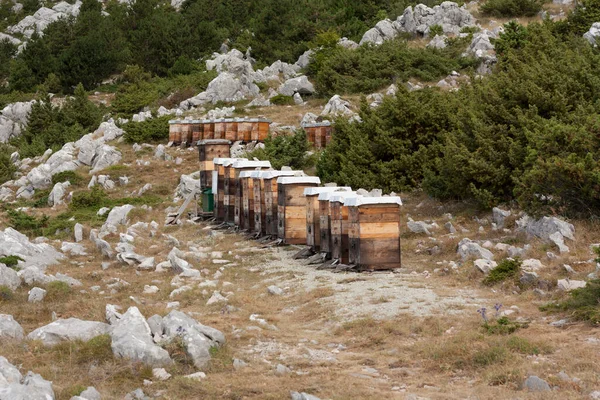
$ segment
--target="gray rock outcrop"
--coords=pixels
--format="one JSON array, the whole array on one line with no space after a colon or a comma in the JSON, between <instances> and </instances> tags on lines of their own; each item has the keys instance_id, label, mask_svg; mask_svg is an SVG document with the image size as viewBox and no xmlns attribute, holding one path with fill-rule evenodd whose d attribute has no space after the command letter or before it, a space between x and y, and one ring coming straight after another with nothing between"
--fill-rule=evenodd
<instances>
[{"instance_id":1,"label":"gray rock outcrop","mask_svg":"<svg viewBox=\"0 0 600 400\"><path fill-rule=\"evenodd\" d=\"M45 346L53 346L65 341L70 341L77 340L88 341L94 337L106 334L110 332L110 326L106 323L95 321L86 321L75 318L70 318L66 319L59 319L47 325L41 327L31 332L27 337L29 340L40 340Z\"/></svg>"},{"instance_id":2,"label":"gray rock outcrop","mask_svg":"<svg viewBox=\"0 0 600 400\"><path fill-rule=\"evenodd\" d=\"M0 114L0 143L7 143L11 138L18 137L27 126L29 114L31 111L33 104L37 102L34 100L27 102L18 102L9 104L3 108ZM0 35L0 41L4 37Z\"/></svg>"},{"instance_id":3,"label":"gray rock outcrop","mask_svg":"<svg viewBox=\"0 0 600 400\"><path fill-rule=\"evenodd\" d=\"M583 37L587 40L595 47L597 46L597 38L600 37L600 22L595 22L586 33L584 33Z\"/></svg>"},{"instance_id":4,"label":"gray rock outcrop","mask_svg":"<svg viewBox=\"0 0 600 400\"><path fill-rule=\"evenodd\" d=\"M467 238L465 238L459 242L457 252L460 256L463 261L472 258L478 259L493 260L494 256L492 252Z\"/></svg>"},{"instance_id":5,"label":"gray rock outcrop","mask_svg":"<svg viewBox=\"0 0 600 400\"><path fill-rule=\"evenodd\" d=\"M45 380L41 376L30 371L23 377L19 370L4 357L0 355L0 400L53 400L55 397L52 387L52 382Z\"/></svg>"},{"instance_id":6,"label":"gray rock outcrop","mask_svg":"<svg viewBox=\"0 0 600 400\"><path fill-rule=\"evenodd\" d=\"M21 280L16 271L12 269L1 263L0 264L0 286L5 286L12 290L16 290L21 284Z\"/></svg>"},{"instance_id":7,"label":"gray rock outcrop","mask_svg":"<svg viewBox=\"0 0 600 400\"><path fill-rule=\"evenodd\" d=\"M50 8L42 7L36 11L33 15L27 16L20 21L15 25L9 26L5 31L11 34L21 34L27 38L31 38L34 32L38 32L40 34L52 23L62 18L67 18L70 16L77 16L82 3L79 1L72 5L64 1L63 1Z\"/></svg>"},{"instance_id":8,"label":"gray rock outcrop","mask_svg":"<svg viewBox=\"0 0 600 400\"><path fill-rule=\"evenodd\" d=\"M296 93L305 94L313 94L315 91L313 84L311 83L305 75L303 75L298 77L289 79L279 86L278 91L281 95L288 96L292 96Z\"/></svg>"},{"instance_id":9,"label":"gray rock outcrop","mask_svg":"<svg viewBox=\"0 0 600 400\"><path fill-rule=\"evenodd\" d=\"M24 235L12 228L7 228L3 231L0 231L0 256L6 256L15 255L20 257L25 261L19 263L19 267L22 268L31 265L45 266L53 264L65 257L49 244L43 243L33 243L29 241L28 237Z\"/></svg>"},{"instance_id":10,"label":"gray rock outcrop","mask_svg":"<svg viewBox=\"0 0 600 400\"><path fill-rule=\"evenodd\" d=\"M24 335L24 330L17 321L15 321L12 315L4 314L0 314L0 339L14 339L19 340L23 339ZM1 384L1 378L0 380L0 386Z\"/></svg>"}]
</instances>

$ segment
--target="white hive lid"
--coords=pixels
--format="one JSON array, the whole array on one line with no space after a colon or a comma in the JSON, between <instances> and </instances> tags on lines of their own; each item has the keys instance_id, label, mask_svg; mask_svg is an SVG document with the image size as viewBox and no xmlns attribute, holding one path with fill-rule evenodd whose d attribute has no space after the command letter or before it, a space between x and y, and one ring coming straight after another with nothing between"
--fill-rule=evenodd
<instances>
[{"instance_id":1,"label":"white hive lid","mask_svg":"<svg viewBox=\"0 0 600 400\"><path fill-rule=\"evenodd\" d=\"M401 206L402 204L401 198L398 196L383 196L381 197L366 197L350 198L346 200L345 205L358 207L363 205L386 204L396 204Z\"/></svg>"}]
</instances>

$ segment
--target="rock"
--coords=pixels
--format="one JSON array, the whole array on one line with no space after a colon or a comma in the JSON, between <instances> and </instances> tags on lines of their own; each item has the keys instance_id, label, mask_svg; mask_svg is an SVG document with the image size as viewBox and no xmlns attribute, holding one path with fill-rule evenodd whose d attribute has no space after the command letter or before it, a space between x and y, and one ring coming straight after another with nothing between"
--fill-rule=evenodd
<instances>
[{"instance_id":1,"label":"rock","mask_svg":"<svg viewBox=\"0 0 600 400\"><path fill-rule=\"evenodd\" d=\"M568 292L576 289L583 288L587 285L585 281L577 280L571 280L567 278L565 279L561 279L557 281L557 288L560 290Z\"/></svg>"},{"instance_id":2,"label":"rock","mask_svg":"<svg viewBox=\"0 0 600 400\"><path fill-rule=\"evenodd\" d=\"M76 243L66 242L62 242L61 249L62 253L69 253L72 255L78 256L83 255L87 255L87 254L83 245Z\"/></svg>"},{"instance_id":3,"label":"rock","mask_svg":"<svg viewBox=\"0 0 600 400\"><path fill-rule=\"evenodd\" d=\"M233 366L235 370L239 370L244 368L248 366L248 365L245 361L235 358L233 360Z\"/></svg>"},{"instance_id":4,"label":"rock","mask_svg":"<svg viewBox=\"0 0 600 400\"><path fill-rule=\"evenodd\" d=\"M311 83L305 75L303 75L298 77L289 79L279 86L278 91L281 95L288 96L292 96L296 93L309 95L314 93L315 91L313 84Z\"/></svg>"},{"instance_id":5,"label":"rock","mask_svg":"<svg viewBox=\"0 0 600 400\"><path fill-rule=\"evenodd\" d=\"M534 284L538 281L538 274L534 272L530 272L526 271L524 272L523 272L519 279L520 283L527 286L530 286Z\"/></svg>"},{"instance_id":6,"label":"rock","mask_svg":"<svg viewBox=\"0 0 600 400\"><path fill-rule=\"evenodd\" d=\"M17 321L15 321L12 315L4 314L0 314L0 339L9 339L22 340L24 336L24 330ZM2 386L2 366L0 362L0 389Z\"/></svg>"},{"instance_id":7,"label":"rock","mask_svg":"<svg viewBox=\"0 0 600 400\"><path fill-rule=\"evenodd\" d=\"M359 44L345 37L344 37L339 40L338 41L338 45L348 49L355 49L359 47Z\"/></svg>"},{"instance_id":8,"label":"rock","mask_svg":"<svg viewBox=\"0 0 600 400\"><path fill-rule=\"evenodd\" d=\"M52 23L60 19L67 19L71 16L75 17L79 14L79 10L81 6L81 2L79 1L72 5L63 1L55 5L51 8L41 7L32 15L27 16L21 20L15 25L9 26L5 31L11 34L22 34L24 37L29 39L37 30L42 36L42 32Z\"/></svg>"},{"instance_id":9,"label":"rock","mask_svg":"<svg viewBox=\"0 0 600 400\"><path fill-rule=\"evenodd\" d=\"M451 222L446 222L444 226L448 231L450 234L454 234L458 231L456 229Z\"/></svg>"},{"instance_id":10,"label":"rock","mask_svg":"<svg viewBox=\"0 0 600 400\"><path fill-rule=\"evenodd\" d=\"M249 103L248 102L248 107L267 107L271 106L271 103L269 99L267 99L262 95L258 95L258 96Z\"/></svg>"},{"instance_id":11,"label":"rock","mask_svg":"<svg viewBox=\"0 0 600 400\"><path fill-rule=\"evenodd\" d=\"M63 199L66 193L66 189L70 186L70 182L67 181L62 183L56 183L48 197L48 205L51 206L61 205L65 203Z\"/></svg>"},{"instance_id":12,"label":"rock","mask_svg":"<svg viewBox=\"0 0 600 400\"><path fill-rule=\"evenodd\" d=\"M93 174L101 170L113 165L118 164L121 160L122 156L120 152L113 147L108 145L104 144L97 149L92 163L92 168L89 174Z\"/></svg>"},{"instance_id":13,"label":"rock","mask_svg":"<svg viewBox=\"0 0 600 400\"><path fill-rule=\"evenodd\" d=\"M560 253L567 253L570 251L568 246L565 245L563 235L559 232L554 232L548 237L551 242L555 244L558 248Z\"/></svg>"},{"instance_id":14,"label":"rock","mask_svg":"<svg viewBox=\"0 0 600 400\"><path fill-rule=\"evenodd\" d=\"M493 32L487 30L483 30L483 31L473 34L473 38L466 52L466 55L473 55L478 58L482 58L492 56L495 58L495 50L494 46L491 41L497 38L497 35Z\"/></svg>"},{"instance_id":15,"label":"rock","mask_svg":"<svg viewBox=\"0 0 600 400\"><path fill-rule=\"evenodd\" d=\"M101 396L99 392L93 387L88 387L88 388L79 394L79 396L75 396L69 400L101 400Z\"/></svg>"},{"instance_id":16,"label":"rock","mask_svg":"<svg viewBox=\"0 0 600 400\"><path fill-rule=\"evenodd\" d=\"M160 367L172 364L172 361L167 351L156 345L152 340L150 327L137 307L130 307L125 314L121 315L118 319L112 316L110 320L112 329L110 331L112 342L111 346L115 356L129 359L135 362L141 362L147 365Z\"/></svg>"},{"instance_id":17,"label":"rock","mask_svg":"<svg viewBox=\"0 0 600 400\"><path fill-rule=\"evenodd\" d=\"M597 46L597 39L600 35L600 22L595 22L586 33L584 33L583 37L587 40L595 47Z\"/></svg>"},{"instance_id":18,"label":"rock","mask_svg":"<svg viewBox=\"0 0 600 400\"><path fill-rule=\"evenodd\" d=\"M290 392L291 398L293 400L319 400L321 399L317 397L303 392L301 393L292 391Z\"/></svg>"},{"instance_id":19,"label":"rock","mask_svg":"<svg viewBox=\"0 0 600 400\"><path fill-rule=\"evenodd\" d=\"M123 177L119 177L119 185L122 186L126 186L129 182L129 178L125 176L121 176Z\"/></svg>"},{"instance_id":20,"label":"rock","mask_svg":"<svg viewBox=\"0 0 600 400\"><path fill-rule=\"evenodd\" d=\"M447 36L443 35L439 35L435 34L437 35L428 43L426 47L431 48L442 49L446 48L447 44L446 45Z\"/></svg>"},{"instance_id":21,"label":"rock","mask_svg":"<svg viewBox=\"0 0 600 400\"><path fill-rule=\"evenodd\" d=\"M77 158L78 161L85 165L91 166L98 150L104 143L104 138L95 139L92 134L84 135L84 136L75 142L75 147L79 149L79 152Z\"/></svg>"},{"instance_id":22,"label":"rock","mask_svg":"<svg viewBox=\"0 0 600 400\"><path fill-rule=\"evenodd\" d=\"M301 105L305 103L304 102L300 94L299 93L295 93L293 96L294 103L297 105Z\"/></svg>"},{"instance_id":23,"label":"rock","mask_svg":"<svg viewBox=\"0 0 600 400\"><path fill-rule=\"evenodd\" d=\"M49 276L44 274L40 267L34 266L29 266L19 271L18 274L19 277L25 284L30 285L38 284L41 285L46 285L51 282L57 279L53 276Z\"/></svg>"},{"instance_id":24,"label":"rock","mask_svg":"<svg viewBox=\"0 0 600 400\"><path fill-rule=\"evenodd\" d=\"M33 185L25 185L27 186L23 186L18 189L17 188L16 197L17 199L21 199L30 200L34 196L35 192Z\"/></svg>"},{"instance_id":25,"label":"rock","mask_svg":"<svg viewBox=\"0 0 600 400\"><path fill-rule=\"evenodd\" d=\"M139 388L127 394L124 398L124 400L152 400L150 397L146 396L142 389Z\"/></svg>"},{"instance_id":26,"label":"rock","mask_svg":"<svg viewBox=\"0 0 600 400\"><path fill-rule=\"evenodd\" d=\"M159 144L156 148L154 155L154 157L160 160L165 160L167 155L165 146L163 144Z\"/></svg>"},{"instance_id":27,"label":"rock","mask_svg":"<svg viewBox=\"0 0 600 400\"><path fill-rule=\"evenodd\" d=\"M45 346L53 346L65 341L70 341L77 340L88 341L95 337L109 333L110 329L109 325L105 323L96 321L86 321L75 318L70 318L66 319L59 319L45 326L40 327L29 334L27 338L31 340L40 340Z\"/></svg>"},{"instance_id":28,"label":"rock","mask_svg":"<svg viewBox=\"0 0 600 400\"><path fill-rule=\"evenodd\" d=\"M130 222L127 218L130 211L135 207L131 205L127 204L126 205L114 207L110 212L104 224L101 229L101 231L108 232L117 232L117 225L126 225Z\"/></svg>"},{"instance_id":29,"label":"rock","mask_svg":"<svg viewBox=\"0 0 600 400\"><path fill-rule=\"evenodd\" d=\"M152 370L152 374L154 378L160 381L164 381L169 379L172 375L167 372L164 368L155 368Z\"/></svg>"},{"instance_id":30,"label":"rock","mask_svg":"<svg viewBox=\"0 0 600 400\"><path fill-rule=\"evenodd\" d=\"M177 197L185 198L194 191L198 192L200 188L199 184L200 172L198 171L188 175L181 175L179 184L176 190Z\"/></svg>"},{"instance_id":31,"label":"rock","mask_svg":"<svg viewBox=\"0 0 600 400\"><path fill-rule=\"evenodd\" d=\"M44 298L47 292L47 291L43 289L38 287L33 287L28 293L28 302L33 303L41 302Z\"/></svg>"},{"instance_id":32,"label":"rock","mask_svg":"<svg viewBox=\"0 0 600 400\"><path fill-rule=\"evenodd\" d=\"M475 26L475 20L472 15L468 12L465 6L460 7L455 3L447 1L432 8L419 4L414 7L407 7L404 11L403 15L399 16L393 24L394 28L399 32L406 32L414 35L427 36L429 33L429 28L434 25L439 25L442 27L444 34L449 34L458 35L462 27Z\"/></svg>"},{"instance_id":33,"label":"rock","mask_svg":"<svg viewBox=\"0 0 600 400\"><path fill-rule=\"evenodd\" d=\"M185 375L184 378L200 381L206 378L206 374L203 372L196 372L196 373Z\"/></svg>"},{"instance_id":34,"label":"rock","mask_svg":"<svg viewBox=\"0 0 600 400\"><path fill-rule=\"evenodd\" d=\"M5 106L0 113L0 143L6 143L11 139L20 136L22 132L27 126L29 114L33 105L37 101L32 101L28 102L21 102L11 103ZM11 36L1 33L0 34L0 40L8 40L12 42L19 41Z\"/></svg>"},{"instance_id":35,"label":"rock","mask_svg":"<svg viewBox=\"0 0 600 400\"><path fill-rule=\"evenodd\" d=\"M163 318L164 335L167 339L172 340L177 337L181 337L188 354L192 359L196 368L204 368L211 359L210 350L213 347L225 344L225 336L218 330L201 324L194 319L180 311L174 310Z\"/></svg>"},{"instance_id":36,"label":"rock","mask_svg":"<svg viewBox=\"0 0 600 400\"><path fill-rule=\"evenodd\" d=\"M589 398L592 400L600 400L600 391L594 391L589 394Z\"/></svg>"},{"instance_id":37,"label":"rock","mask_svg":"<svg viewBox=\"0 0 600 400\"><path fill-rule=\"evenodd\" d=\"M216 291L214 291L212 296L209 299L206 304L206 305L210 305L222 302L226 302L228 301L226 297L222 296L220 292Z\"/></svg>"},{"instance_id":38,"label":"rock","mask_svg":"<svg viewBox=\"0 0 600 400\"><path fill-rule=\"evenodd\" d=\"M272 295L275 295L279 296L283 294L284 293L282 289L274 285L272 285L267 288L268 293Z\"/></svg>"},{"instance_id":39,"label":"rock","mask_svg":"<svg viewBox=\"0 0 600 400\"><path fill-rule=\"evenodd\" d=\"M550 391L551 389L548 383L545 381L536 376L529 376L525 381L523 385L523 388L531 392Z\"/></svg>"},{"instance_id":40,"label":"rock","mask_svg":"<svg viewBox=\"0 0 600 400\"><path fill-rule=\"evenodd\" d=\"M311 58L314 53L314 51L309 49L310 50L305 51L298 59L294 65L298 67L299 69L303 69L307 67L310 64Z\"/></svg>"},{"instance_id":41,"label":"rock","mask_svg":"<svg viewBox=\"0 0 600 400\"><path fill-rule=\"evenodd\" d=\"M520 230L524 230L528 234L544 240L549 240L550 235L554 233L559 232L563 237L571 240L575 240L574 234L575 230L573 225L555 217L544 217L538 220L534 220L526 215L517 221L517 225Z\"/></svg>"},{"instance_id":42,"label":"rock","mask_svg":"<svg viewBox=\"0 0 600 400\"><path fill-rule=\"evenodd\" d=\"M137 192L137 196L140 197L149 190L153 189L152 188L152 184L148 183L138 190L140 191Z\"/></svg>"},{"instance_id":43,"label":"rock","mask_svg":"<svg viewBox=\"0 0 600 400\"><path fill-rule=\"evenodd\" d=\"M474 265L478 270L487 275L490 271L497 267L497 263L494 261L486 259L478 259L474 261Z\"/></svg>"},{"instance_id":44,"label":"rock","mask_svg":"<svg viewBox=\"0 0 600 400\"><path fill-rule=\"evenodd\" d=\"M76 223L74 227L74 238L77 243L82 241L83 239L83 225L79 224L81 223Z\"/></svg>"},{"instance_id":45,"label":"rock","mask_svg":"<svg viewBox=\"0 0 600 400\"><path fill-rule=\"evenodd\" d=\"M155 258L153 257L146 257L136 268L139 270L151 270L155 268Z\"/></svg>"},{"instance_id":46,"label":"rock","mask_svg":"<svg viewBox=\"0 0 600 400\"><path fill-rule=\"evenodd\" d=\"M41 376L30 371L23 377L16 367L9 363L5 357L0 356L0 399L5 400L54 400L55 398L52 386L52 382L44 380Z\"/></svg>"},{"instance_id":47,"label":"rock","mask_svg":"<svg viewBox=\"0 0 600 400\"><path fill-rule=\"evenodd\" d=\"M323 116L343 116L350 117L356 115L350 108L350 103L344 100L338 95L334 95L328 102L324 108L321 114Z\"/></svg>"},{"instance_id":48,"label":"rock","mask_svg":"<svg viewBox=\"0 0 600 400\"><path fill-rule=\"evenodd\" d=\"M275 372L275 374L281 376L290 374L292 372L291 369L282 364L278 364L276 367Z\"/></svg>"},{"instance_id":49,"label":"rock","mask_svg":"<svg viewBox=\"0 0 600 400\"><path fill-rule=\"evenodd\" d=\"M97 213L98 216L102 216L111 210L107 207L103 207L99 209Z\"/></svg>"},{"instance_id":50,"label":"rock","mask_svg":"<svg viewBox=\"0 0 600 400\"><path fill-rule=\"evenodd\" d=\"M543 268L544 266L539 259L527 259L523 261L521 266L522 270L527 271L535 272Z\"/></svg>"},{"instance_id":51,"label":"rock","mask_svg":"<svg viewBox=\"0 0 600 400\"><path fill-rule=\"evenodd\" d=\"M430 228L431 230L432 226L422 221L416 221L408 220L407 225L408 229L413 233L419 234L422 233L427 235L431 235Z\"/></svg>"},{"instance_id":52,"label":"rock","mask_svg":"<svg viewBox=\"0 0 600 400\"><path fill-rule=\"evenodd\" d=\"M459 242L457 252L461 257L463 261L470 258L493 260L494 256L492 252L484 248L483 247L467 238L465 238Z\"/></svg>"},{"instance_id":53,"label":"rock","mask_svg":"<svg viewBox=\"0 0 600 400\"><path fill-rule=\"evenodd\" d=\"M14 291L21 285L21 279L18 275L16 271L10 268L5 266L4 264L0 263L0 286L5 286Z\"/></svg>"},{"instance_id":54,"label":"rock","mask_svg":"<svg viewBox=\"0 0 600 400\"><path fill-rule=\"evenodd\" d=\"M102 135L104 141L108 142L116 139L120 137L124 134L124 130L116 126L115 122L112 118L108 121L104 122L103 121L93 134L95 135Z\"/></svg>"},{"instance_id":55,"label":"rock","mask_svg":"<svg viewBox=\"0 0 600 400\"><path fill-rule=\"evenodd\" d=\"M504 226L505 219L511 215L511 213L512 212L503 210L497 207L496 207L492 209L492 219L493 221L496 225L498 229L502 229Z\"/></svg>"}]
</instances>

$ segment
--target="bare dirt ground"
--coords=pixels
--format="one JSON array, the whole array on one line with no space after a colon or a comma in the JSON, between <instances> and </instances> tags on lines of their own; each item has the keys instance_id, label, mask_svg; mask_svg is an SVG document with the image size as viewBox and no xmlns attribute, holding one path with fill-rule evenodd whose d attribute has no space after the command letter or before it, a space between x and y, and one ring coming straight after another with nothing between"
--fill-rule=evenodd
<instances>
[{"instance_id":1,"label":"bare dirt ground","mask_svg":"<svg viewBox=\"0 0 600 400\"><path fill-rule=\"evenodd\" d=\"M221 330L229 343L215 352L205 378L198 382L181 376L195 371L183 353L175 351L177 363L167 370L175 376L167 381L144 382L153 380L150 368L113 358L107 346L94 349L79 343L69 343L48 349L37 342L3 343L0 353L25 371L31 370L52 381L58 399L68 399L86 386L95 386L106 399L119 399L139 386L150 396L167 399L288 399L290 390L310 393L323 399L514 399L584 399L590 391L600 389L600 332L581 322L568 323L561 328L548 325L564 316L542 313L538 307L564 295L551 291L543 297L510 285L482 286L483 275L468 261L460 264L455 245L464 237L522 245L529 241L513 232L493 232L488 225L479 223L471 206L458 203L438 203L418 193L404 196L403 218L436 221L440 228L430 236L403 233L403 269L373 273L340 273L318 270L292 258L297 247L261 248L258 243L239 234L211 230L208 224L185 221L181 226L163 226L167 207L173 206L173 195L180 175L198 169L196 151L169 149L170 154L184 158L182 165L153 159L151 151L135 155L129 145L119 144L124 155L123 166L107 171L115 181L121 174L132 177L130 185L114 189L109 195L119 199L148 182L153 184L152 192L165 200L150 211L135 209L130 215L131 223L155 220L162 226L153 238L146 232L134 241L137 253L164 261L174 242L167 234L177 239L189 262L203 273L201 280L184 280L169 273L140 271L112 260L106 270L100 265L105 261L88 240L83 240L89 255L69 258L48 269L48 273L62 272L82 281L83 287L37 304L26 303L28 287L19 289L14 300L0 303L0 313L12 315L29 332L52 321L52 315L103 321L106 303L123 307L137 306L145 316L168 314L167 303L178 300L180 309L203 323ZM545 266L540 276L550 281L566 276L561 264L570 263L581 277L594 270L588 244L600 242L598 225L576 222L577 243L569 243L572 252L553 261L544 258L549 245L532 241L531 257L541 259ZM485 305L490 311L497 302L528 326L506 336L486 333L476 310ZM556 390L539 395L521 390L522 381L532 373L548 381ZM452 213L453 224L466 230L452 236L443 229L448 213ZM220 292L228 301L206 305L215 290ZM184 283L193 289L171 297L171 291ZM283 289L283 295L271 295L267 289L271 284ZM158 294L143 294L146 285L158 286ZM62 211L43 208L34 212L52 215ZM150 160L150 166L137 166L135 159ZM234 368L234 359L244 360L247 366ZM434 244L441 250L431 256L427 250ZM558 374L563 371L576 380L562 380ZM114 244L118 241L118 234L106 238ZM478 218L491 217L483 212ZM458 263L454 270L449 261Z\"/></svg>"}]
</instances>

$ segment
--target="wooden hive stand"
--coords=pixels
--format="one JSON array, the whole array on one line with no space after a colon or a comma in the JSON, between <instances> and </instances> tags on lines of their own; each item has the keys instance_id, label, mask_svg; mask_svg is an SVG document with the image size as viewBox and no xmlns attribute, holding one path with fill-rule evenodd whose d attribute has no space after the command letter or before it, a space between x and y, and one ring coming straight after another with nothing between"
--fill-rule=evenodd
<instances>
[{"instance_id":1,"label":"wooden hive stand","mask_svg":"<svg viewBox=\"0 0 600 400\"><path fill-rule=\"evenodd\" d=\"M205 139L197 142L198 152L199 152L200 172L200 188L203 189L212 188L212 177L214 169L214 165L213 160L219 158L219 159L228 157L230 153L231 142L226 140Z\"/></svg>"},{"instance_id":2,"label":"wooden hive stand","mask_svg":"<svg viewBox=\"0 0 600 400\"><path fill-rule=\"evenodd\" d=\"M326 193L346 191L350 191L351 187L310 187L305 189L304 193L307 202L306 211L306 219L307 223L306 225L307 239L306 243L313 251L318 252L320 249L320 241L321 237L320 228L320 216L318 196L322 193Z\"/></svg>"},{"instance_id":3,"label":"wooden hive stand","mask_svg":"<svg viewBox=\"0 0 600 400\"><path fill-rule=\"evenodd\" d=\"M212 190L214 198L214 216L217 221L221 222L225 221L226 214L225 197L225 163L227 163L239 160L240 159L224 158L217 158L213 159L214 168L212 176Z\"/></svg>"},{"instance_id":4,"label":"wooden hive stand","mask_svg":"<svg viewBox=\"0 0 600 400\"><path fill-rule=\"evenodd\" d=\"M355 265L364 270L372 270L393 269L401 267L400 213L401 199L395 195L388 197L368 197L348 198L345 203L349 215L348 219L349 225L348 235L349 247L349 264Z\"/></svg>"},{"instance_id":5,"label":"wooden hive stand","mask_svg":"<svg viewBox=\"0 0 600 400\"><path fill-rule=\"evenodd\" d=\"M302 171L282 170L284 171L268 171L262 176L263 184L263 191L262 195L264 200L261 199L265 207L264 218L261 222L261 227L266 235L277 237L278 235L278 225L277 221L278 211L278 189L277 178L288 176L286 177L300 176L304 174Z\"/></svg>"},{"instance_id":6,"label":"wooden hive stand","mask_svg":"<svg viewBox=\"0 0 600 400\"><path fill-rule=\"evenodd\" d=\"M278 238L287 244L306 244L306 238L307 234L306 227L306 198L304 195L304 190L309 187L317 187L320 183L319 177L304 176L306 177L280 177L277 179L278 191L278 212L277 216Z\"/></svg>"},{"instance_id":7,"label":"wooden hive stand","mask_svg":"<svg viewBox=\"0 0 600 400\"><path fill-rule=\"evenodd\" d=\"M257 169L270 169L271 165L269 161L237 161L231 166L233 167L232 180L229 184L234 186L234 219L233 221L236 227L243 229L249 229L247 228L243 228L251 222L253 223L253 214L252 217L252 221L245 221L244 208L244 186L252 185L249 174L244 174L245 179L243 181L241 175L244 172L251 172ZM248 189L246 196L250 195L253 196ZM252 208L252 215L254 211ZM248 209L248 214L250 210Z\"/></svg>"}]
</instances>

